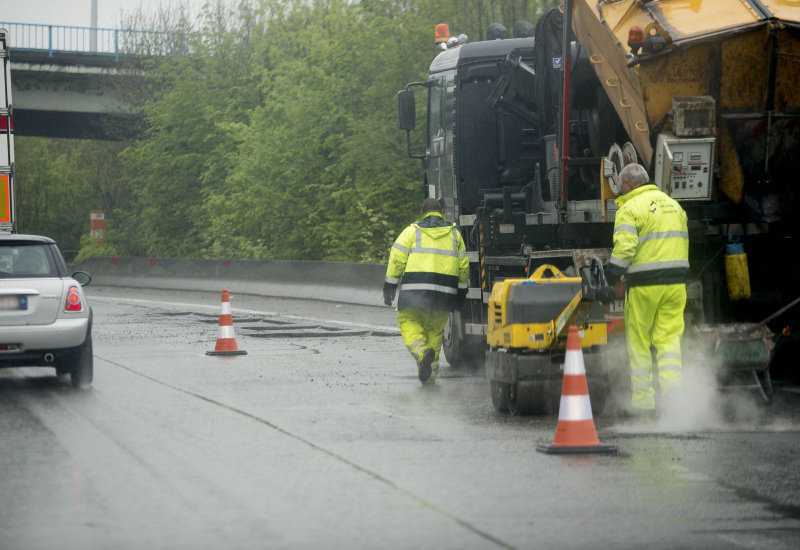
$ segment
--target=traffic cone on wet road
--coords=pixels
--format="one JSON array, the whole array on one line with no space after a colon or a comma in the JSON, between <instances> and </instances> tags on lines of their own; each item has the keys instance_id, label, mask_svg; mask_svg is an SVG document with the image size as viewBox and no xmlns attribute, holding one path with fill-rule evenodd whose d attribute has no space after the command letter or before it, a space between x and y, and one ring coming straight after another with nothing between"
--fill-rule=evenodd
<instances>
[{"instance_id":1,"label":"traffic cone on wet road","mask_svg":"<svg viewBox=\"0 0 800 550\"><path fill-rule=\"evenodd\" d=\"M568 337L558 423L553 443L549 445L538 445L535 450L548 454L616 453L617 449L615 445L600 444L593 419L580 340L577 327L572 325Z\"/></svg>"},{"instance_id":2,"label":"traffic cone on wet road","mask_svg":"<svg viewBox=\"0 0 800 550\"><path fill-rule=\"evenodd\" d=\"M234 329L232 321L232 314L227 290L223 290L219 319L219 323L215 350L206 352L206 355L214 355L218 356L231 355L243 355L248 353L243 350L239 350L236 342Z\"/></svg>"}]
</instances>

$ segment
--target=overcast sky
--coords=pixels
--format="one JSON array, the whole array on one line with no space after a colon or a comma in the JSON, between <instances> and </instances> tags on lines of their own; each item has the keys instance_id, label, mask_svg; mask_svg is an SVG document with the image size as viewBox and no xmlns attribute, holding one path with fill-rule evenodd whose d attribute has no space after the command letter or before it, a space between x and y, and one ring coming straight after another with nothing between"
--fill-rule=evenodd
<instances>
[{"instance_id":1,"label":"overcast sky","mask_svg":"<svg viewBox=\"0 0 800 550\"><path fill-rule=\"evenodd\" d=\"M90 26L92 0L0 0L0 22L29 23L74 26ZM185 0L97 0L98 10L98 27L117 28L119 23L122 19L121 13L131 11L140 5L147 9L162 5L169 6L188 2ZM202 5L203 0L188 0L189 5L194 8Z\"/></svg>"}]
</instances>

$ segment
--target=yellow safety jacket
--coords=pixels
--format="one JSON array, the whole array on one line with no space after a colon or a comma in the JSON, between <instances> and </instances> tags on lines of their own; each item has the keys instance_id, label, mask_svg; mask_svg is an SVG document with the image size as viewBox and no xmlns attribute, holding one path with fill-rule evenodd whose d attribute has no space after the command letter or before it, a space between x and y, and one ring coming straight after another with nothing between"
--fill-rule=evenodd
<instances>
[{"instance_id":1,"label":"yellow safety jacket","mask_svg":"<svg viewBox=\"0 0 800 550\"><path fill-rule=\"evenodd\" d=\"M686 213L679 204L652 184L645 184L619 197L615 201L619 208L616 214L613 240L614 246L607 273L610 283L624 275L627 286L636 286L685 283L689 268L688 252L689 242Z\"/></svg>"},{"instance_id":2,"label":"yellow safety jacket","mask_svg":"<svg viewBox=\"0 0 800 550\"><path fill-rule=\"evenodd\" d=\"M392 296L399 286L398 308L428 308L446 311L454 311L460 299L466 298L469 275L469 264L465 245L461 236L455 225L450 223L440 212L428 212L414 223L408 226L399 236L391 249L384 286L384 293L389 292Z\"/></svg>"}]
</instances>

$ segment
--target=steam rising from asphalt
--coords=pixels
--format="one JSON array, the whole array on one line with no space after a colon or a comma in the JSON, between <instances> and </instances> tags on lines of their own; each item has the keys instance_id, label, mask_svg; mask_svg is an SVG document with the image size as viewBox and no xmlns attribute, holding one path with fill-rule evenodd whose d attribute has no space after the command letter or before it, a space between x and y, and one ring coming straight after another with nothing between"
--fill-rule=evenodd
<instances>
[{"instance_id":1,"label":"steam rising from asphalt","mask_svg":"<svg viewBox=\"0 0 800 550\"><path fill-rule=\"evenodd\" d=\"M668 392L660 406L658 419L650 422L622 421L618 431L631 432L676 432L741 431L763 429L763 406L757 389L724 385L720 385L718 380L720 373L714 361L697 346L689 344L685 351L683 359L683 384L679 392ZM741 373L747 377L747 384L753 384L751 373ZM771 426L773 430L779 426Z\"/></svg>"},{"instance_id":2,"label":"steam rising from asphalt","mask_svg":"<svg viewBox=\"0 0 800 550\"><path fill-rule=\"evenodd\" d=\"M665 396L657 425L658 431L687 432L698 432L718 429L724 425L724 415L721 409L721 400L723 396L718 394L716 375L714 366L702 356L688 358L684 363L684 379L680 392L672 392ZM746 417L752 416L745 401L736 406L742 410Z\"/></svg>"}]
</instances>

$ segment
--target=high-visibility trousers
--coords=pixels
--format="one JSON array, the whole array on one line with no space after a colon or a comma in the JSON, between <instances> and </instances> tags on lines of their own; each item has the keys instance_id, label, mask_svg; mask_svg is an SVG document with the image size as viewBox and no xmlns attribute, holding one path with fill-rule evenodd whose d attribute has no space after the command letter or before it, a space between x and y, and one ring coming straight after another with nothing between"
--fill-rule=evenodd
<instances>
[{"instance_id":1,"label":"high-visibility trousers","mask_svg":"<svg viewBox=\"0 0 800 550\"><path fill-rule=\"evenodd\" d=\"M684 311L686 303L686 289L684 284L637 286L628 288L625 307L626 339L631 368L632 396L632 407L640 409L655 409L655 390L653 384L651 345L656 349L656 366L662 395L670 390L680 388L682 381L681 339L684 329Z\"/></svg>"},{"instance_id":2,"label":"high-visibility trousers","mask_svg":"<svg viewBox=\"0 0 800 550\"><path fill-rule=\"evenodd\" d=\"M434 349L435 357L432 367L431 381L435 379L439 368L439 355L442 343L445 324L449 316L449 312L427 308L400 308L398 312L398 321L404 343L416 362L419 370L419 363L427 349Z\"/></svg>"}]
</instances>

